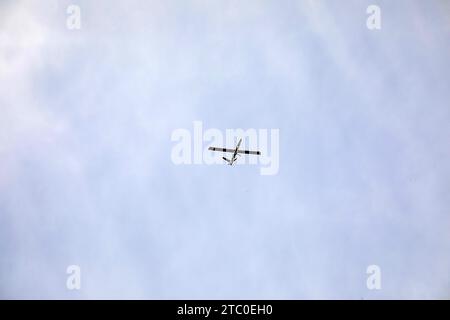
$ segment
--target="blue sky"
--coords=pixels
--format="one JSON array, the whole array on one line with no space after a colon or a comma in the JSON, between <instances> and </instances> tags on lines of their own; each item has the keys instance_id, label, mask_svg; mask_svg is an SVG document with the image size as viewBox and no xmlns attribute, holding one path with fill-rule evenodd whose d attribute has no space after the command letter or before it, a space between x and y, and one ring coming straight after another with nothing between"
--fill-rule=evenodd
<instances>
[{"instance_id":1,"label":"blue sky","mask_svg":"<svg viewBox=\"0 0 450 320\"><path fill-rule=\"evenodd\" d=\"M0 292L1 298L250 298L311 299L450 298L450 171L449 160L450 116L449 99L450 5L444 1L269 1L1 1L0 6ZM262 177L257 166L173 165L171 133L178 128L192 129L195 120L201 120L205 128L275 128L280 130L279 174ZM66 290L66 267L73 264L81 266L81 291ZM66 29L66 8L71 2L81 7L81 30ZM381 7L382 30L368 31L366 7L372 3ZM382 290L368 290L366 268L374 263L382 269Z\"/></svg>"}]
</instances>

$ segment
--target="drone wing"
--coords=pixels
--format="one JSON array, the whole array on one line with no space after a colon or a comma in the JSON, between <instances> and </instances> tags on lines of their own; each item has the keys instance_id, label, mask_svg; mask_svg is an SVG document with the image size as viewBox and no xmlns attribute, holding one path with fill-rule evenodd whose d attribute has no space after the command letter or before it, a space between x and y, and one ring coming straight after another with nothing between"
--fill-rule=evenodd
<instances>
[{"instance_id":1,"label":"drone wing","mask_svg":"<svg viewBox=\"0 0 450 320\"><path fill-rule=\"evenodd\" d=\"M259 155L261 154L260 151L256 151L242 150L238 150L237 153L246 154Z\"/></svg>"},{"instance_id":2,"label":"drone wing","mask_svg":"<svg viewBox=\"0 0 450 320\"><path fill-rule=\"evenodd\" d=\"M209 147L208 150L215 151L223 152L227 152L234 153L235 149L220 148L214 147Z\"/></svg>"},{"instance_id":3,"label":"drone wing","mask_svg":"<svg viewBox=\"0 0 450 320\"><path fill-rule=\"evenodd\" d=\"M235 151L235 149L220 148L216 147L209 147L208 150L215 151L223 152L227 152L234 153ZM261 154L260 151L256 151L242 150L238 150L237 153L242 154L260 155Z\"/></svg>"}]
</instances>

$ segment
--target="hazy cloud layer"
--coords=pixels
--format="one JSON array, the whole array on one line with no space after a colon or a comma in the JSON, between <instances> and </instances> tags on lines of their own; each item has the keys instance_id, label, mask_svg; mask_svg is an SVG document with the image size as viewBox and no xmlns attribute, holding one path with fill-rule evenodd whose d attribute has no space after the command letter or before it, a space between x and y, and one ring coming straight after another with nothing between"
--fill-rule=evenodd
<instances>
[{"instance_id":1,"label":"hazy cloud layer","mask_svg":"<svg viewBox=\"0 0 450 320\"><path fill-rule=\"evenodd\" d=\"M382 11L382 30L370 31L366 27L368 1L201 1L73 1L81 7L82 30L68 31L66 24L68 1L5 1L0 4L0 292L2 298L231 298L450 298L450 176L449 155L450 121L449 94L450 10L446 1L377 1ZM191 130L195 120L203 121L204 128L280 128L280 170L276 176L260 176L258 166L174 165L171 161L171 132L179 127ZM366 268L373 263L382 267L382 290L370 292L366 287ZM73 264L81 266L82 290L66 290L66 266Z\"/></svg>"}]
</instances>

